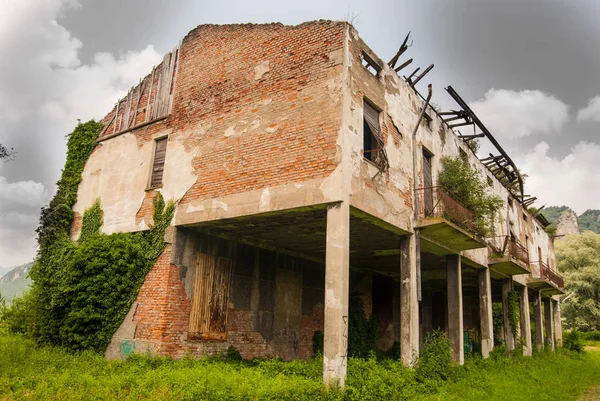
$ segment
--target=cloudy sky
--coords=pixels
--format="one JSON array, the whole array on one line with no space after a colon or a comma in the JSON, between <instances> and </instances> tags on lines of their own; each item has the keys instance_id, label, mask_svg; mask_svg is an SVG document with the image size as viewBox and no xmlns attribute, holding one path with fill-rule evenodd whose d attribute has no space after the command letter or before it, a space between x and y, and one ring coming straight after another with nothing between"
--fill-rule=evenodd
<instances>
[{"instance_id":1,"label":"cloudy sky","mask_svg":"<svg viewBox=\"0 0 600 401\"><path fill-rule=\"evenodd\" d=\"M454 105L443 89L450 84L467 100L524 172L528 174L527 193L537 196L542 204L569 205L579 213L591 208L600 208L600 176L597 172L600 159L600 45L600 2L596 0L557 1L553 0L422 0L418 2L395 0L347 1L307 0L292 2L269 0L239 1L172 0L168 1L146 0L0 0L0 142L18 151L15 161L0 164L0 268L29 262L35 254L35 229L40 208L52 197L65 157L65 134L70 132L79 119L101 118L124 93L143 76L192 28L203 23L278 22L293 24L316 19L351 20L365 41L385 60L391 57L408 31L412 31L413 45L405 55L415 58L413 65L423 67L434 62L435 68L420 85L434 84L434 102L446 108Z\"/></svg>"}]
</instances>

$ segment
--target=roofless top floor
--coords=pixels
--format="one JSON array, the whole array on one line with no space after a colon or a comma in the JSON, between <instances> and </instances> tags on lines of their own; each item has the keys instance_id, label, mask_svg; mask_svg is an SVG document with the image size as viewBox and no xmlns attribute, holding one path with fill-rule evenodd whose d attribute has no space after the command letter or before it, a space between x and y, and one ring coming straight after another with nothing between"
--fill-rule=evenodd
<instances>
[{"instance_id":1,"label":"roofless top floor","mask_svg":"<svg viewBox=\"0 0 600 401\"><path fill-rule=\"evenodd\" d=\"M431 108L426 108L424 120L418 121L424 102L414 90L367 46L348 23L321 21L291 26L278 24L258 25L203 25L195 29L104 118L105 127L84 171L75 211L78 218L99 197L104 211L104 232L144 230L151 222L151 199L158 190L165 198L179 200L174 224L182 225L348 200L353 207L407 232L413 231L413 190L436 182L443 156L464 156L490 184L490 191L506 200L510 194ZM498 236L514 235L533 250L541 249L541 259L554 261L548 236L517 202L507 203L495 222ZM471 257L484 264L488 250L469 251ZM418 123L415 140L411 134ZM72 236L78 236L76 223Z\"/></svg>"}]
</instances>

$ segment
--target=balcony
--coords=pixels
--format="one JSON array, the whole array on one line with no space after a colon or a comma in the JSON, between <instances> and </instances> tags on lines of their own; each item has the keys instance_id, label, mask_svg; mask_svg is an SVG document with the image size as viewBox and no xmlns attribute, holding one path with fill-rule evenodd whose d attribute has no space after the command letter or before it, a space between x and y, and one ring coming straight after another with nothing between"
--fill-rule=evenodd
<instances>
[{"instance_id":1,"label":"balcony","mask_svg":"<svg viewBox=\"0 0 600 401\"><path fill-rule=\"evenodd\" d=\"M455 252L471 249L483 248L487 246L485 241L478 233L473 213L441 186L415 189L418 209L418 220L415 227L421 229L421 236L427 240L440 245Z\"/></svg>"},{"instance_id":2,"label":"balcony","mask_svg":"<svg viewBox=\"0 0 600 401\"><path fill-rule=\"evenodd\" d=\"M490 248L488 263L494 272L500 273L500 277L517 275L530 273L529 260L529 254L527 249L515 239L504 235L501 249L496 249Z\"/></svg>"},{"instance_id":3,"label":"balcony","mask_svg":"<svg viewBox=\"0 0 600 401\"><path fill-rule=\"evenodd\" d=\"M545 263L541 261L531 263L536 263L539 267L539 273L537 277L530 277L528 281L528 287L540 290L544 296L549 296L563 294L564 292L564 280L557 272L553 270Z\"/></svg>"}]
</instances>

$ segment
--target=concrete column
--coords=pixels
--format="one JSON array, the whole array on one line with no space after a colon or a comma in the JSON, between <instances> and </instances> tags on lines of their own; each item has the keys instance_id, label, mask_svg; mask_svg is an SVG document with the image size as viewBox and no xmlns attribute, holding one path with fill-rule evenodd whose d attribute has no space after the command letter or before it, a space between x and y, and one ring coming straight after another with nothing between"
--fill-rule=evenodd
<instances>
[{"instance_id":1,"label":"concrete column","mask_svg":"<svg viewBox=\"0 0 600 401\"><path fill-rule=\"evenodd\" d=\"M520 287L519 291L520 299L520 316L521 326L520 324L521 332L521 339L523 347L523 356L532 356L532 340L531 336L530 313L529 306L528 287Z\"/></svg>"},{"instance_id":2,"label":"concrete column","mask_svg":"<svg viewBox=\"0 0 600 401\"><path fill-rule=\"evenodd\" d=\"M546 341L549 346L551 350L554 350L554 329L552 320L552 311L551 298L544 298L543 303L544 301L544 315L545 325Z\"/></svg>"},{"instance_id":3,"label":"concrete column","mask_svg":"<svg viewBox=\"0 0 600 401\"><path fill-rule=\"evenodd\" d=\"M446 255L447 282L448 302L448 335L451 347L453 359L460 364L464 363L463 311L462 290L461 263L461 259L460 255Z\"/></svg>"},{"instance_id":4,"label":"concrete column","mask_svg":"<svg viewBox=\"0 0 600 401\"><path fill-rule=\"evenodd\" d=\"M350 222L348 202L342 202L328 206L327 218L325 288L324 334L323 375L325 385L344 387L347 368L348 322L349 278L349 228Z\"/></svg>"},{"instance_id":5,"label":"concrete column","mask_svg":"<svg viewBox=\"0 0 600 401\"><path fill-rule=\"evenodd\" d=\"M556 347L562 347L562 326L560 310L560 300L552 300L553 310L553 319L554 323L555 337Z\"/></svg>"},{"instance_id":6,"label":"concrete column","mask_svg":"<svg viewBox=\"0 0 600 401\"><path fill-rule=\"evenodd\" d=\"M419 352L419 309L417 297L416 260L416 239L414 235L402 237L400 245L401 252L400 269L400 335L401 357L404 364L408 366L412 366Z\"/></svg>"},{"instance_id":7,"label":"concrete column","mask_svg":"<svg viewBox=\"0 0 600 401\"><path fill-rule=\"evenodd\" d=\"M512 327L509 317L508 296L511 289L511 284L512 279L506 279L502 281L502 293L503 315L503 324L506 348L509 353L515 351L515 339L513 334Z\"/></svg>"},{"instance_id":8,"label":"concrete column","mask_svg":"<svg viewBox=\"0 0 600 401\"><path fill-rule=\"evenodd\" d=\"M535 338L535 344L538 351L542 350L544 346L544 340L543 327L542 320L543 322L542 314L541 295L539 290L534 290L533 294L534 312Z\"/></svg>"},{"instance_id":9,"label":"concrete column","mask_svg":"<svg viewBox=\"0 0 600 401\"><path fill-rule=\"evenodd\" d=\"M481 350L483 358L488 358L489 354L492 350L494 345L493 330L492 297L491 299L491 281L489 268L478 270L479 300L480 326L481 338Z\"/></svg>"}]
</instances>

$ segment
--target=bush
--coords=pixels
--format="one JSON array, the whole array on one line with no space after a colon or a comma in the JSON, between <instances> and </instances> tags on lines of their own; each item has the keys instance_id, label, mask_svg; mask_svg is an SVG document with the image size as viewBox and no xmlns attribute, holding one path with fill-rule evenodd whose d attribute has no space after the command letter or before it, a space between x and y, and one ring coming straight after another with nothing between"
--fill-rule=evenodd
<instances>
[{"instance_id":1,"label":"bush","mask_svg":"<svg viewBox=\"0 0 600 401\"><path fill-rule=\"evenodd\" d=\"M440 380L447 380L450 376L452 365L451 349L449 341L444 332L440 330L435 330L425 342L416 365L415 372L416 379L422 383Z\"/></svg>"},{"instance_id":2,"label":"bush","mask_svg":"<svg viewBox=\"0 0 600 401\"><path fill-rule=\"evenodd\" d=\"M323 355L324 345L324 334L322 331L318 330L314 332L313 337L313 356L318 357L316 356L321 356Z\"/></svg>"},{"instance_id":3,"label":"bush","mask_svg":"<svg viewBox=\"0 0 600 401\"><path fill-rule=\"evenodd\" d=\"M563 347L569 350L579 352L583 352L583 343L580 336L579 332L574 330L567 333L563 341Z\"/></svg>"},{"instance_id":4,"label":"bush","mask_svg":"<svg viewBox=\"0 0 600 401\"><path fill-rule=\"evenodd\" d=\"M376 318L372 314L371 319L367 319L364 310L364 305L359 293L354 293L350 295L349 306L348 339L348 357L368 358L370 354L376 352L376 343L378 336L378 330Z\"/></svg>"},{"instance_id":5,"label":"bush","mask_svg":"<svg viewBox=\"0 0 600 401\"><path fill-rule=\"evenodd\" d=\"M600 331L594 330L594 331L579 333L580 336L582 340L589 341L600 341Z\"/></svg>"},{"instance_id":6,"label":"bush","mask_svg":"<svg viewBox=\"0 0 600 401\"><path fill-rule=\"evenodd\" d=\"M229 346L227 350L225 355L225 359L229 361L242 361L243 359L239 351L233 346Z\"/></svg>"},{"instance_id":7,"label":"bush","mask_svg":"<svg viewBox=\"0 0 600 401\"><path fill-rule=\"evenodd\" d=\"M503 204L503 200L499 197L487 193L488 184L481 179L478 172L460 157L452 158L444 157L441 159L442 167L438 177L438 185L442 186L468 209L474 214L474 230L476 234L482 237L490 237L494 236L494 231L493 218Z\"/></svg>"},{"instance_id":8,"label":"bush","mask_svg":"<svg viewBox=\"0 0 600 401\"><path fill-rule=\"evenodd\" d=\"M36 322L33 305L35 298L31 290L28 290L19 297L13 299L9 306L1 305L0 310L0 320L6 327L9 333L14 334L23 334L28 335L35 331L35 326Z\"/></svg>"}]
</instances>

